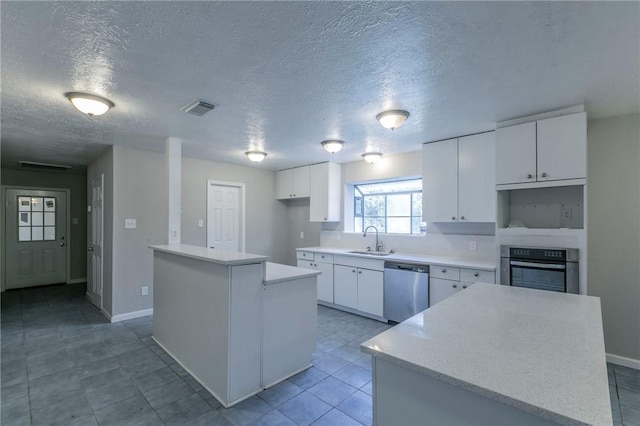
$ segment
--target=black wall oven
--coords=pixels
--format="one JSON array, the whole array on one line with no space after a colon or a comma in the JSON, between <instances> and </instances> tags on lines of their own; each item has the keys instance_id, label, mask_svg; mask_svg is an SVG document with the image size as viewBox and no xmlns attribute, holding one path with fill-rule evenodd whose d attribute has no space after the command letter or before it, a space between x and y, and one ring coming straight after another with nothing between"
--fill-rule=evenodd
<instances>
[{"instance_id":1,"label":"black wall oven","mask_svg":"<svg viewBox=\"0 0 640 426\"><path fill-rule=\"evenodd\" d=\"M508 246L501 246L501 284L528 288L579 294L579 271L578 266L579 250L571 248L546 248L536 247L532 248Z\"/></svg>"}]
</instances>

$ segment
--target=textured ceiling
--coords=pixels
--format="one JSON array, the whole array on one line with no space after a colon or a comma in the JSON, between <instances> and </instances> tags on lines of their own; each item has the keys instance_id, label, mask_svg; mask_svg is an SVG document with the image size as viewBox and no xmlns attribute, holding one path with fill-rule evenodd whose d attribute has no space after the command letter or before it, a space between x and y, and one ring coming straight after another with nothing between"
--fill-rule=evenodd
<instances>
[{"instance_id":1,"label":"textured ceiling","mask_svg":"<svg viewBox=\"0 0 640 426\"><path fill-rule=\"evenodd\" d=\"M270 154L258 167L274 169L329 160L340 162L355 161L367 149L378 149L388 154L418 150L422 142L493 129L496 121L584 103L590 119L640 111L640 4L636 2L310 2L3 2L1 10L1 136L3 165L17 159L85 165L111 144L163 151L165 137L181 138L184 155L252 166L243 153L249 149L263 149ZM63 96L66 91L86 91L110 98L117 106L104 116L89 119L77 112ZM392 132L376 123L375 114L386 109L406 109L412 114L404 126ZM179 108L197 96L213 103L217 108L201 118L185 114ZM321 140L340 138L348 143L341 153L330 155L320 147Z\"/></svg>"}]
</instances>

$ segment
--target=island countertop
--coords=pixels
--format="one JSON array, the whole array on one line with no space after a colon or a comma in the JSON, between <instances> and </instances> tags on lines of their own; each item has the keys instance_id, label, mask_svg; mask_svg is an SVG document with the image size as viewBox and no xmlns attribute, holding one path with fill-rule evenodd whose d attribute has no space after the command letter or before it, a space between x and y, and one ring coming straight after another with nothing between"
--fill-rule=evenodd
<instances>
[{"instance_id":1,"label":"island countertop","mask_svg":"<svg viewBox=\"0 0 640 426\"><path fill-rule=\"evenodd\" d=\"M149 246L151 249L180 256L226 265L239 265L265 262L269 259L268 256L259 255L242 252L228 251L184 244L173 244L169 245L155 245Z\"/></svg>"},{"instance_id":2,"label":"island countertop","mask_svg":"<svg viewBox=\"0 0 640 426\"><path fill-rule=\"evenodd\" d=\"M287 281L317 276L322 273L319 271L296 267L270 262L266 262L264 283L267 285Z\"/></svg>"},{"instance_id":3,"label":"island countertop","mask_svg":"<svg viewBox=\"0 0 640 426\"><path fill-rule=\"evenodd\" d=\"M562 424L589 424L606 425L612 423L600 305L600 298L488 284L478 283L362 344L362 350L372 355L502 403Z\"/></svg>"}]
</instances>

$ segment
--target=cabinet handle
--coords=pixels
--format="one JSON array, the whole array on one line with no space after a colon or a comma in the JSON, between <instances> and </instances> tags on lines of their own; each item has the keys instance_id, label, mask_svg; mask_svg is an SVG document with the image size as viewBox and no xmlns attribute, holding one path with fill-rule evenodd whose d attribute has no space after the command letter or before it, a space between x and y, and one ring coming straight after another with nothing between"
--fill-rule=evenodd
<instances>
[{"instance_id":1,"label":"cabinet handle","mask_svg":"<svg viewBox=\"0 0 640 426\"><path fill-rule=\"evenodd\" d=\"M462 288L465 289L467 288L467 285L463 285Z\"/></svg>"},{"instance_id":2,"label":"cabinet handle","mask_svg":"<svg viewBox=\"0 0 640 426\"><path fill-rule=\"evenodd\" d=\"M446 269L442 269L441 273L442 271L442 273L446 273Z\"/></svg>"},{"instance_id":3,"label":"cabinet handle","mask_svg":"<svg viewBox=\"0 0 640 426\"><path fill-rule=\"evenodd\" d=\"M321 258L323 259L326 257L323 255L321 255Z\"/></svg>"},{"instance_id":4,"label":"cabinet handle","mask_svg":"<svg viewBox=\"0 0 640 426\"><path fill-rule=\"evenodd\" d=\"M476 271L473 275L475 276L473 277L478 277L479 275L478 271L477 273Z\"/></svg>"},{"instance_id":5,"label":"cabinet handle","mask_svg":"<svg viewBox=\"0 0 640 426\"><path fill-rule=\"evenodd\" d=\"M457 288L457 284L453 284L452 286L453 288Z\"/></svg>"},{"instance_id":6,"label":"cabinet handle","mask_svg":"<svg viewBox=\"0 0 640 426\"><path fill-rule=\"evenodd\" d=\"M455 220L455 216L452 216L452 220Z\"/></svg>"},{"instance_id":7,"label":"cabinet handle","mask_svg":"<svg viewBox=\"0 0 640 426\"><path fill-rule=\"evenodd\" d=\"M355 269L351 271L354 273L357 271Z\"/></svg>"},{"instance_id":8,"label":"cabinet handle","mask_svg":"<svg viewBox=\"0 0 640 426\"><path fill-rule=\"evenodd\" d=\"M531 174L527 174L527 178L530 179L534 176Z\"/></svg>"},{"instance_id":9,"label":"cabinet handle","mask_svg":"<svg viewBox=\"0 0 640 426\"><path fill-rule=\"evenodd\" d=\"M463 220L465 219L464 216L461 216L460 219Z\"/></svg>"},{"instance_id":10,"label":"cabinet handle","mask_svg":"<svg viewBox=\"0 0 640 426\"><path fill-rule=\"evenodd\" d=\"M544 177L542 178L547 177L547 174L543 172L542 174L541 172L541 177Z\"/></svg>"},{"instance_id":11,"label":"cabinet handle","mask_svg":"<svg viewBox=\"0 0 640 426\"><path fill-rule=\"evenodd\" d=\"M362 271L358 271L359 274L362 274Z\"/></svg>"}]
</instances>

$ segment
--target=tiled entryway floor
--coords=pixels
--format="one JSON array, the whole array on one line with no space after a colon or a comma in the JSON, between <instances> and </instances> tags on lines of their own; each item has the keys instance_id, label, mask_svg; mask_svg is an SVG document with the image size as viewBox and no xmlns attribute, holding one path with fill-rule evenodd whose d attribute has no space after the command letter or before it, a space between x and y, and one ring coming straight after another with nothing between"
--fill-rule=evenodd
<instances>
[{"instance_id":1,"label":"tiled entryway floor","mask_svg":"<svg viewBox=\"0 0 640 426\"><path fill-rule=\"evenodd\" d=\"M8 425L247 425L355 425L371 423L371 367L369 357L358 350L361 342L389 328L386 324L318 306L318 348L313 357L313 367L229 409L225 409L151 339L151 317L147 317L111 324L85 299L85 284L43 287L3 293L1 308L1 425ZM640 372L622 367L608 365L614 424L640 425Z\"/></svg>"}]
</instances>

